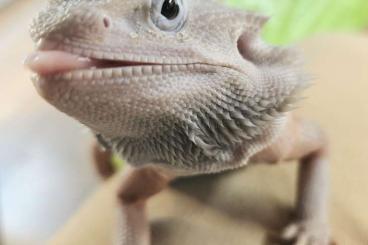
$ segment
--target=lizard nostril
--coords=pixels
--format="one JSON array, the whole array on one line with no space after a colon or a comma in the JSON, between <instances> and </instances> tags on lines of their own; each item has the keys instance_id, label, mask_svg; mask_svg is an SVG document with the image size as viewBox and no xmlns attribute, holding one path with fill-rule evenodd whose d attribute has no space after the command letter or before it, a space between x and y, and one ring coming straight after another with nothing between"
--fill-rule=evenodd
<instances>
[{"instance_id":1,"label":"lizard nostril","mask_svg":"<svg viewBox=\"0 0 368 245\"><path fill-rule=\"evenodd\" d=\"M103 24L106 29L110 28L111 24L111 22L110 18L106 17L104 17L103 20Z\"/></svg>"}]
</instances>

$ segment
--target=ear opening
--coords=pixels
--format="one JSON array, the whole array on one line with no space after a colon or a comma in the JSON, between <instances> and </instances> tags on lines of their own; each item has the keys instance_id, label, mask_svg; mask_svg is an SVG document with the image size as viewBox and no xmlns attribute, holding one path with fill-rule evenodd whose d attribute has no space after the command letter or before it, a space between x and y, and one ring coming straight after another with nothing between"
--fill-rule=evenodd
<instances>
[{"instance_id":1,"label":"ear opening","mask_svg":"<svg viewBox=\"0 0 368 245\"><path fill-rule=\"evenodd\" d=\"M239 37L237 41L237 45L238 51L240 54L244 59L253 63L254 61L251 53L252 51L251 42L253 41L254 37L253 35L247 32L243 32L241 36Z\"/></svg>"},{"instance_id":2,"label":"ear opening","mask_svg":"<svg viewBox=\"0 0 368 245\"><path fill-rule=\"evenodd\" d=\"M261 15L254 13L247 13L245 17L245 23L243 31L239 37L237 41L237 47L240 54L244 59L248 61L253 63L257 63L257 58L258 54L257 54L259 47L257 47L258 43L261 38L260 33L263 27L268 21L269 17Z\"/></svg>"},{"instance_id":3,"label":"ear opening","mask_svg":"<svg viewBox=\"0 0 368 245\"><path fill-rule=\"evenodd\" d=\"M281 66L289 66L302 65L301 60L301 56L299 52L294 48L289 46L275 46L267 43L263 40L259 34L245 32L237 39L237 47L240 54L244 59L257 65L261 65L274 66L272 65Z\"/></svg>"}]
</instances>

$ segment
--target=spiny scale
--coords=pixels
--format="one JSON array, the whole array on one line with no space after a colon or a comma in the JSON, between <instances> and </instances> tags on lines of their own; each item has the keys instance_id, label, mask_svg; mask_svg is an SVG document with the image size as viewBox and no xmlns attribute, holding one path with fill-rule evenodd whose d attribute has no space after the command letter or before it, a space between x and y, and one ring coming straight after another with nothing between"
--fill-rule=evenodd
<instances>
[{"instance_id":1,"label":"spiny scale","mask_svg":"<svg viewBox=\"0 0 368 245\"><path fill-rule=\"evenodd\" d=\"M285 126L285 113L292 108L301 91L307 86L306 77L301 67L302 63L297 52L289 48L271 46L261 40L260 31L268 18L257 14L231 9L209 0L185 0L190 13L183 28L176 33L164 32L149 21L150 9L146 0L113 0L99 1L75 0L70 1L54 0L46 11L41 14L32 27L32 35L35 40L45 38L55 43L58 49L94 59L146 63L139 66L81 70L45 78L39 87L43 96L58 109L75 118L93 130L104 143L115 150L132 165L157 164L185 174L196 174L214 172L240 167L253 155L271 144ZM104 18L111 20L108 29L102 25Z\"/></svg>"}]
</instances>

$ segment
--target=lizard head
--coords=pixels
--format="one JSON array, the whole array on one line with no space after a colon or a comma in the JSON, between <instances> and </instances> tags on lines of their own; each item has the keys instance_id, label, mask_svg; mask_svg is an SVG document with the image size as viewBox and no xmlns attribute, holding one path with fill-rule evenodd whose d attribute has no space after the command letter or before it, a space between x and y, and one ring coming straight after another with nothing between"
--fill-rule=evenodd
<instances>
[{"instance_id":1,"label":"lizard head","mask_svg":"<svg viewBox=\"0 0 368 245\"><path fill-rule=\"evenodd\" d=\"M214 1L204 0L50 0L46 10L40 13L31 28L31 36L37 44L37 50L25 62L37 75L34 82L40 94L55 107L73 117L110 141L125 138L134 139L146 137L156 137L159 132L171 133L179 128L183 129L177 134L184 135L194 144L209 154L217 155L215 149L229 149L237 142L248 139L264 136L266 132L265 122L277 118L287 103L288 97L297 89L295 72L279 74L284 66L294 67L294 62L290 62L291 53L282 49L275 49L260 42L259 31L268 18L255 14L227 8ZM266 83L276 77L277 72L280 80L293 80L284 86ZM226 126L234 118L242 119ZM216 135L215 129L227 131ZM250 130L253 126L257 130ZM263 55L269 56L266 60Z\"/></svg>"}]
</instances>

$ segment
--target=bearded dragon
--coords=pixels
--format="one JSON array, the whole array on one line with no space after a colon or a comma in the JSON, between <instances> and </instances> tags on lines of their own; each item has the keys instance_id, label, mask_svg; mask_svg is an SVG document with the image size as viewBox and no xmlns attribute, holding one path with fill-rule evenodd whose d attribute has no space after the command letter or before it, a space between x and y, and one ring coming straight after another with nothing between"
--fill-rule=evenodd
<instances>
[{"instance_id":1,"label":"bearded dragon","mask_svg":"<svg viewBox=\"0 0 368 245\"><path fill-rule=\"evenodd\" d=\"M262 40L260 33L268 18L259 14L232 9L210 0L50 0L47 9L39 14L31 28L31 36L37 44L37 50L27 58L26 64L36 75L33 80L39 94L55 107L90 128L104 148L121 156L131 167L124 171L118 196L120 212L117 243L125 245L150 245L150 233L145 211L147 200L165 188L172 179L184 176L214 173L239 168L247 164L263 162L275 163L284 160L300 160L298 190L296 205L297 218L282 234L283 238L296 244L323 245L329 244L329 236L327 212L328 177L328 146L326 138L318 126L294 115L292 110L302 91L308 86L308 77L303 70L303 63L298 52L292 48L269 45Z\"/></svg>"}]
</instances>

